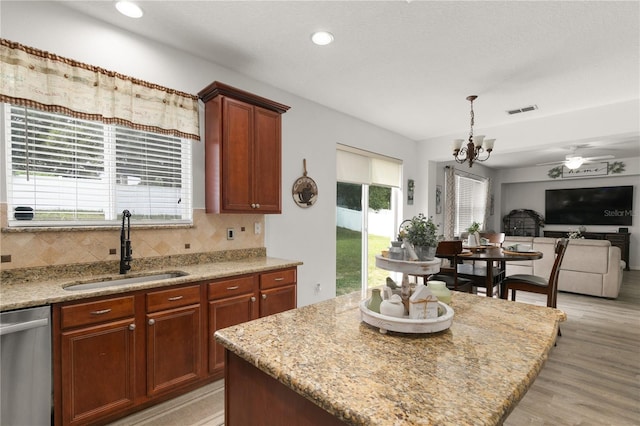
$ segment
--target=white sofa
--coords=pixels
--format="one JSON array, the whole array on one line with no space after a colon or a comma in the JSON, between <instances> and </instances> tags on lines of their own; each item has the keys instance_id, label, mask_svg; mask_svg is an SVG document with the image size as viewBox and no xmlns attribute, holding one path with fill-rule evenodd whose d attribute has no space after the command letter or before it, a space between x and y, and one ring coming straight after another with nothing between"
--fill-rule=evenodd
<instances>
[{"instance_id":1,"label":"white sofa","mask_svg":"<svg viewBox=\"0 0 640 426\"><path fill-rule=\"evenodd\" d=\"M608 240L572 239L569 243L560 271L558 289L562 291L615 299L619 294L625 262L621 260L621 250L617 247L612 246ZM505 247L518 243L531 245L533 249L543 253L543 258L535 261L522 261L506 262L506 275L521 274L531 274L548 278L554 261L554 250L557 239L541 237L523 237L507 236L503 245Z\"/></svg>"}]
</instances>

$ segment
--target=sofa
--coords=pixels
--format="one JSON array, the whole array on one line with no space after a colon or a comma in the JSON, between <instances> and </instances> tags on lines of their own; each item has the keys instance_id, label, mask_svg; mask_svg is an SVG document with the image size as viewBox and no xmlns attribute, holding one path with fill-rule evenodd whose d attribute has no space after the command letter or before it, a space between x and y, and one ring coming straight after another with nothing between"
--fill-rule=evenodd
<instances>
[{"instance_id":1,"label":"sofa","mask_svg":"<svg viewBox=\"0 0 640 426\"><path fill-rule=\"evenodd\" d=\"M608 240L572 239L569 243L561 267L559 276L558 289L562 291L614 299L618 296L622 280L625 263L621 258L621 250L617 247L612 246ZM509 247L515 244L530 245L532 249L543 253L543 257L537 260L506 262L506 275L521 274L531 274L548 278L554 261L556 238L507 236L502 247Z\"/></svg>"}]
</instances>

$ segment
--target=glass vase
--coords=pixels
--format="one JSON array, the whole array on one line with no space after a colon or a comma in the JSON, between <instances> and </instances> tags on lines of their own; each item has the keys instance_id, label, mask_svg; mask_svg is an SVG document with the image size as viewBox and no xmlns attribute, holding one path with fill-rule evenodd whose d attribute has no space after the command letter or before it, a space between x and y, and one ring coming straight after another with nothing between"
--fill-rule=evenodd
<instances>
[{"instance_id":1,"label":"glass vase","mask_svg":"<svg viewBox=\"0 0 640 426\"><path fill-rule=\"evenodd\" d=\"M431 290L432 294L436 296L439 301L444 303L448 305L451 303L451 291L446 287L446 283L442 281L427 281L427 288Z\"/></svg>"},{"instance_id":2,"label":"glass vase","mask_svg":"<svg viewBox=\"0 0 640 426\"><path fill-rule=\"evenodd\" d=\"M377 313L380 313L380 306L382 302L381 291L379 288L374 288L376 289L372 289L372 295L369 301L368 308L370 310Z\"/></svg>"}]
</instances>

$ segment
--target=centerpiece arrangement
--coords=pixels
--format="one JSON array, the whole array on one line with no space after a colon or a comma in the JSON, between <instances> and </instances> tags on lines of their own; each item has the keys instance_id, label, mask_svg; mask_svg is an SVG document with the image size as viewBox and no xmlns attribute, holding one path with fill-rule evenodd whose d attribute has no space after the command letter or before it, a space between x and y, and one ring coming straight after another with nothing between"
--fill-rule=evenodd
<instances>
[{"instance_id":1,"label":"centerpiece arrangement","mask_svg":"<svg viewBox=\"0 0 640 426\"><path fill-rule=\"evenodd\" d=\"M405 247L410 254L410 260L422 260L420 261L432 260L435 258L436 248L441 238L437 234L438 226L432 222L432 218L426 218L421 212L418 215L404 221L400 224L399 237L404 243ZM416 258L411 259L414 253Z\"/></svg>"},{"instance_id":2,"label":"centerpiece arrangement","mask_svg":"<svg viewBox=\"0 0 640 426\"><path fill-rule=\"evenodd\" d=\"M479 246L481 242L480 243L480 238L479 233L480 225L479 223L474 221L467 229L468 235L468 241L467 246L472 247Z\"/></svg>"},{"instance_id":3,"label":"centerpiece arrangement","mask_svg":"<svg viewBox=\"0 0 640 426\"><path fill-rule=\"evenodd\" d=\"M434 260L437 246L442 237L437 235L438 226L421 213L401 223L399 230L397 240L393 241L388 253L376 257L376 267L402 273L402 282L399 287L389 276L383 289L373 289L371 298L361 301L360 306L362 321L379 328L381 334L390 331L405 333L432 333L441 331L450 327L454 314L453 309L447 304L451 302L451 295L444 282L432 281L422 284L410 285L409 276L426 276L439 272L439 260Z\"/></svg>"}]
</instances>

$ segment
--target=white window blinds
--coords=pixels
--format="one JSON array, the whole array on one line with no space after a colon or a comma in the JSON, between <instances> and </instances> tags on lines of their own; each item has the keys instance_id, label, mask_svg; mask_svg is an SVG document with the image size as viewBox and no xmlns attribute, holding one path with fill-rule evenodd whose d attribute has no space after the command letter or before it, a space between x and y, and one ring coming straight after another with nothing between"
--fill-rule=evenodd
<instances>
[{"instance_id":1,"label":"white window blinds","mask_svg":"<svg viewBox=\"0 0 640 426\"><path fill-rule=\"evenodd\" d=\"M454 234L459 235L464 232L467 232L467 228L474 222L483 223L484 221L486 201L486 186L487 184L485 180L456 174L455 178L456 188L456 220Z\"/></svg>"},{"instance_id":2,"label":"white window blinds","mask_svg":"<svg viewBox=\"0 0 640 426\"><path fill-rule=\"evenodd\" d=\"M70 117L65 115L41 111L20 106L5 105L6 180L9 223L13 226L96 224L117 223L118 214L125 209L130 211L134 220L150 223L190 222L192 218L191 201L191 143L180 138ZM23 214L14 215L16 211L33 213L33 217Z\"/></svg>"},{"instance_id":3,"label":"white window blinds","mask_svg":"<svg viewBox=\"0 0 640 426\"><path fill-rule=\"evenodd\" d=\"M337 151L336 167L337 169L337 178L338 182L375 185L389 187L400 187L402 179L402 164L400 160L395 159L345 146L339 145Z\"/></svg>"}]
</instances>

